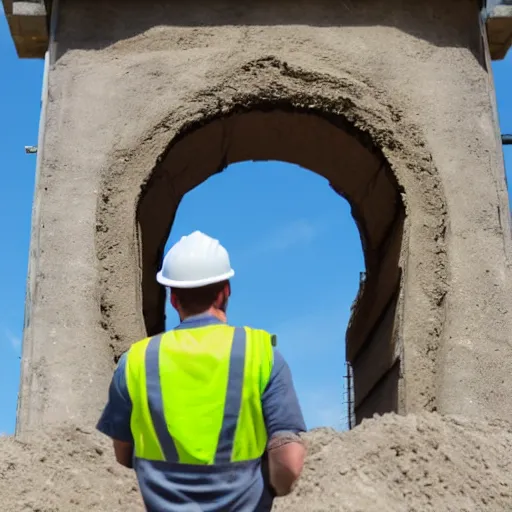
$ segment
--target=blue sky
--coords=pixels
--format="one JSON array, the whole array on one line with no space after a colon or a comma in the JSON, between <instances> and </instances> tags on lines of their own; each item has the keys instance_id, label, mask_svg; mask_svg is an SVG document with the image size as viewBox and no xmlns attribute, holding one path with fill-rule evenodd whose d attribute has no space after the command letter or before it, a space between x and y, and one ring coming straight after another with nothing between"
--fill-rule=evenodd
<instances>
[{"instance_id":1,"label":"blue sky","mask_svg":"<svg viewBox=\"0 0 512 512\"><path fill-rule=\"evenodd\" d=\"M358 233L350 215L348 204L331 191L325 180L306 170L280 162L238 163L186 195L181 205L169 241L173 243L183 235L198 229L218 238L228 248L236 273L229 313L232 323L253 325L278 333L280 348L291 366L308 426L329 425L341 427L346 414L344 404L344 336L350 307L357 290L360 272L364 267ZM14 431L18 384L31 213L36 157L24 154L24 145L37 145L37 137L43 62L17 59L3 13L0 18L0 63L3 78L0 82L0 152L3 156L2 172L4 185L0 191L0 228L5 242L0 261L0 432L10 433ZM494 63L494 68L502 132L512 133L512 95L507 94L512 78L512 51L505 61ZM511 183L512 146L504 149ZM169 325L177 321L174 312L169 311Z\"/></svg>"},{"instance_id":2,"label":"blue sky","mask_svg":"<svg viewBox=\"0 0 512 512\"><path fill-rule=\"evenodd\" d=\"M348 203L331 191L326 180L303 168L279 162L243 162L229 167L222 173L214 176L185 196L180 206L168 243L168 247L183 235L198 229L219 239L230 253L231 262L236 274L232 282L232 293L228 313L231 322L263 328L277 334L279 347L291 367L308 426L331 425L341 427L343 410L344 338L350 307L358 288L360 271L365 269L358 232L351 217ZM172 327L177 321L177 314L169 307L168 327Z\"/></svg>"}]
</instances>

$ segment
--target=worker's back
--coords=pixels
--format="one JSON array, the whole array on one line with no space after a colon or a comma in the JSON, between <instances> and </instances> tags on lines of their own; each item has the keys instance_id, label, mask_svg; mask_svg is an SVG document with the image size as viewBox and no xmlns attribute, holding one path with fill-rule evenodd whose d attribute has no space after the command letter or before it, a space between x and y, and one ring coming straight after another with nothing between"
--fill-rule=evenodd
<instances>
[{"instance_id":1,"label":"worker's back","mask_svg":"<svg viewBox=\"0 0 512 512\"><path fill-rule=\"evenodd\" d=\"M113 377L109 392L109 400L96 428L113 439L116 458L121 465L135 468L147 510L157 512L194 511L225 512L254 511L270 511L273 493L281 495L288 493L302 468L304 453L297 434L306 429L288 367L279 352L272 347L272 335L262 330L229 327L226 323L226 309L231 290L228 279L234 275L226 250L216 240L195 231L171 248L157 277L160 283L171 288L170 300L183 322L174 330L135 343L121 359ZM264 479L261 464L263 453L269 453L268 479ZM299 457L291 456L294 446L299 446Z\"/></svg>"},{"instance_id":2,"label":"worker's back","mask_svg":"<svg viewBox=\"0 0 512 512\"><path fill-rule=\"evenodd\" d=\"M127 354L126 365L127 386L132 404L131 424L134 441L135 466L147 505L154 509L163 510L160 500L176 504L190 496L205 511L215 495L214 510L243 510L252 486L257 497L261 495L260 459L266 447L267 436L262 409L262 395L269 381L273 360L270 334L263 331L229 327L213 317L184 322L178 329L135 343ZM163 477L167 482L165 486L159 485ZM188 481L193 478L193 490Z\"/></svg>"}]
</instances>

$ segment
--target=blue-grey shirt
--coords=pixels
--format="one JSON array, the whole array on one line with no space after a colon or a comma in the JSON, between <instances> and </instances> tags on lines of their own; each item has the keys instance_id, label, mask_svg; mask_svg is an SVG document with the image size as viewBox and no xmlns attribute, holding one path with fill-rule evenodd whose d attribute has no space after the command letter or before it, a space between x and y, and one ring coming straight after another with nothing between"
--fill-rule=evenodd
<instances>
[{"instance_id":1,"label":"blue-grey shirt","mask_svg":"<svg viewBox=\"0 0 512 512\"><path fill-rule=\"evenodd\" d=\"M272 498L262 473L261 460L203 466L150 461L134 458L134 468L136 472L145 506L149 512L266 512L271 510ZM262 397L263 412L269 440L276 433L287 432L297 433L307 431L295 390L290 370L286 362L278 350L274 348L274 360L270 379ZM110 386L108 402L98 423L97 429L113 439L134 443L130 426L131 402L127 387L125 373L126 353L119 361ZM207 315L197 315L182 322L176 329L191 329L221 323L215 317Z\"/></svg>"}]
</instances>

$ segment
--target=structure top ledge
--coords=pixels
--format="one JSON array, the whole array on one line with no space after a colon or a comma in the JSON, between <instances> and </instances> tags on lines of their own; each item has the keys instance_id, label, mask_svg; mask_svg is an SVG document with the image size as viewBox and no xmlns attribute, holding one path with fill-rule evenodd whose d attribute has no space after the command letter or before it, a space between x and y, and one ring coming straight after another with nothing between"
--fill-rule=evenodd
<instances>
[{"instance_id":1,"label":"structure top ledge","mask_svg":"<svg viewBox=\"0 0 512 512\"><path fill-rule=\"evenodd\" d=\"M2 0L4 10L10 29L11 35L19 58L43 58L48 47L50 36L50 30L49 13L56 0ZM503 59L512 45L512 0L481 0L482 14L486 24L490 53L493 60Z\"/></svg>"}]
</instances>

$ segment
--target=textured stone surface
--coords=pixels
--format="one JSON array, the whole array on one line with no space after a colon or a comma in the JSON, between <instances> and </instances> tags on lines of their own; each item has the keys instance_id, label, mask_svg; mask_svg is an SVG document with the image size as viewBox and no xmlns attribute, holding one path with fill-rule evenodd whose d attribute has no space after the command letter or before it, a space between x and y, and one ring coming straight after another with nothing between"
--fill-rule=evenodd
<instances>
[{"instance_id":1,"label":"textured stone surface","mask_svg":"<svg viewBox=\"0 0 512 512\"><path fill-rule=\"evenodd\" d=\"M403 417L391 415L366 421L352 431L341 434L329 429L317 429L307 434L309 454L304 473L292 495L276 500L275 512L411 512L461 512L500 512L512 509L512 427L507 423L489 423L423 414ZM42 512L143 512L134 474L115 463L110 444L104 437L85 428L66 426L47 431L38 430L33 442L26 443L0 437L0 491L3 512L37 511Z\"/></svg>"},{"instance_id":2,"label":"textured stone surface","mask_svg":"<svg viewBox=\"0 0 512 512\"><path fill-rule=\"evenodd\" d=\"M18 54L22 58L43 58L50 39L47 27L50 21L46 19L46 13L52 9L52 5L58 4L57 0L34 0L24 1L2 0L4 10L8 18L11 32ZM477 3L485 9L484 14L486 20L487 38L492 59L503 59L512 44L512 3L508 0L481 0ZM352 9L351 4L346 4L346 9ZM437 2L432 2L434 10ZM474 5L468 8L473 9Z\"/></svg>"},{"instance_id":3,"label":"textured stone surface","mask_svg":"<svg viewBox=\"0 0 512 512\"><path fill-rule=\"evenodd\" d=\"M163 327L163 294L153 279L181 195L230 163L246 159L280 159L306 166L328 179L334 190L348 198L363 239L368 276L359 294L347 334L347 355L354 363L362 353L383 354L370 344L383 342L377 334L391 301L396 299L393 329L387 329L390 348L385 364L379 360L379 373L395 368L376 383L368 361L354 377L374 407L355 397L367 416L389 402L400 412L431 410L469 415L512 418L508 395L512 383L510 241L510 219L501 148L497 137L493 89L489 79L477 9L473 1L335 3L325 0L313 4L204 2L143 4L110 0L99 7L76 0L65 0L60 7L55 60L49 76L49 100L33 237L31 277L36 284L28 304L18 430L69 420L95 421L103 404L115 358L134 341ZM382 393L381 384L387 390L379 406L373 399Z\"/></svg>"},{"instance_id":4,"label":"textured stone surface","mask_svg":"<svg viewBox=\"0 0 512 512\"><path fill-rule=\"evenodd\" d=\"M485 50L477 5L471 0L334 2L323 0L313 3L199 1L190 3L107 0L100 4L62 0L51 68L45 134L38 152L41 164L36 189L18 427L20 440L0 439L0 493L5 511L141 510L133 475L115 466L108 442L91 431L105 400L115 360L133 341L163 328L164 296L153 279L181 196L232 162L249 159L283 159L316 171L350 201L365 251L366 277L355 301L347 334L347 354L354 367L358 421L377 412L437 411L467 416L467 421L429 414L386 417L366 422L342 436L322 429L308 434L311 450L305 474L295 494L278 502L276 510L418 511L511 510L511 428L507 422L482 422L484 417L512 420L509 391L512 386L512 304L510 216L488 54Z\"/></svg>"}]
</instances>

